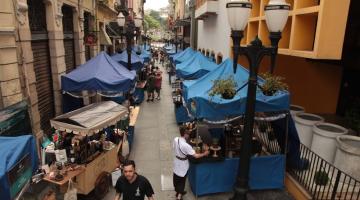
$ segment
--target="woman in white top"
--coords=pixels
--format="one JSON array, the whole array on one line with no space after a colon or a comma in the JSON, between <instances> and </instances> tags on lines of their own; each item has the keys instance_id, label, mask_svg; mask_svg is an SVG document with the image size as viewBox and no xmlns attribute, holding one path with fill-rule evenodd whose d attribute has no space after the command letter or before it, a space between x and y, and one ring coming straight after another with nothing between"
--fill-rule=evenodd
<instances>
[{"instance_id":1,"label":"woman in white top","mask_svg":"<svg viewBox=\"0 0 360 200\"><path fill-rule=\"evenodd\" d=\"M186 141L189 137L190 133L189 129L188 131L184 126L180 126L180 133L181 137L178 137L174 138L173 145L174 158L173 167L173 183L176 193L176 198L179 200L183 199L182 198L182 194L183 196L186 192L184 191L187 173L187 172L189 168L189 162L187 156L192 156L195 158L200 158L208 155L210 151L206 150L205 152L201 153L196 153L192 148Z\"/></svg>"}]
</instances>

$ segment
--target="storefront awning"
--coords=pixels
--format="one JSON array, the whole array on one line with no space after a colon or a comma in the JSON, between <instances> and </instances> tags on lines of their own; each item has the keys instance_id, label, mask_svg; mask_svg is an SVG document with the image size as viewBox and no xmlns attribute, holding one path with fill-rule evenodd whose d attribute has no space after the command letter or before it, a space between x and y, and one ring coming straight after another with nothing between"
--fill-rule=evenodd
<instances>
[{"instance_id":1,"label":"storefront awning","mask_svg":"<svg viewBox=\"0 0 360 200\"><path fill-rule=\"evenodd\" d=\"M112 45L111 39L110 38L108 34L106 33L105 28L101 28L100 31L100 45L103 45L108 46Z\"/></svg>"},{"instance_id":2,"label":"storefront awning","mask_svg":"<svg viewBox=\"0 0 360 200\"><path fill-rule=\"evenodd\" d=\"M191 24L190 18L185 18L187 19L179 19L175 21L175 27L188 26Z\"/></svg>"},{"instance_id":3,"label":"storefront awning","mask_svg":"<svg viewBox=\"0 0 360 200\"><path fill-rule=\"evenodd\" d=\"M107 25L106 26L106 31L109 36L109 37L116 38L120 38L121 36L122 30L123 32L122 27L121 27L116 23L118 22L111 22Z\"/></svg>"},{"instance_id":4,"label":"storefront awning","mask_svg":"<svg viewBox=\"0 0 360 200\"><path fill-rule=\"evenodd\" d=\"M86 135L90 136L95 133L109 126L114 125L128 114L127 108L112 101L104 101L106 102L95 103L68 113L59 116L50 121L51 122L51 126L58 130L69 132L73 132L75 134Z\"/></svg>"}]
</instances>

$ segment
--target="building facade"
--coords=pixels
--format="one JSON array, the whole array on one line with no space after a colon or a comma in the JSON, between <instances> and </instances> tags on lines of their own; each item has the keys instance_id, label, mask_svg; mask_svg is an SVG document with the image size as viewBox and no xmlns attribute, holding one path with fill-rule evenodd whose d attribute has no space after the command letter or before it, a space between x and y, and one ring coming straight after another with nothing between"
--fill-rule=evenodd
<instances>
[{"instance_id":1,"label":"building facade","mask_svg":"<svg viewBox=\"0 0 360 200\"><path fill-rule=\"evenodd\" d=\"M0 110L21 101L27 101L33 134L39 139L46 133L50 131L50 119L62 113L62 102L61 77L105 49L109 54L114 52L114 46L122 41L109 37L106 28L110 22L116 22L117 13L114 9L115 0L3 0L0 9ZM143 8L144 0L129 0L129 6L131 3L133 15L143 16ZM85 103L89 103L89 99L84 97Z\"/></svg>"},{"instance_id":2,"label":"building facade","mask_svg":"<svg viewBox=\"0 0 360 200\"><path fill-rule=\"evenodd\" d=\"M355 67L358 62L355 56L351 57L359 48L358 42L359 32L356 27L360 24L354 19L358 16L358 2L347 0L339 4L331 0L317 1L287 0L291 7L290 14L279 44L279 53L276 64L275 73L286 78L291 94L291 103L305 107L306 111L312 113L343 114L345 109L343 107L351 101L347 95L358 96L355 91L356 86L359 82L350 77L349 73L359 74L359 67ZM232 56L232 41L230 37L231 30L227 20L226 1L214 0L197 0L195 15L198 27L197 38L197 49L208 56L215 56L218 63L227 58ZM264 6L267 1L261 0L252 1L253 6L248 24L244 32L244 37L241 44L246 46L258 35L264 45L270 45L264 13ZM262 72L269 70L270 63L268 58L263 60L260 70ZM239 63L246 67L248 63L244 57L240 57ZM343 15L337 15L340 11Z\"/></svg>"}]
</instances>

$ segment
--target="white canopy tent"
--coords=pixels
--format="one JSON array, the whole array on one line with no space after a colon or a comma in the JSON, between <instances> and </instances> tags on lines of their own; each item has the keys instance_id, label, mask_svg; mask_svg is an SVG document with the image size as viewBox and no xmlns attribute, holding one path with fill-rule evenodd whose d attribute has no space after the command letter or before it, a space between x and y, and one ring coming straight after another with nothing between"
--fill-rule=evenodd
<instances>
[{"instance_id":1,"label":"white canopy tent","mask_svg":"<svg viewBox=\"0 0 360 200\"><path fill-rule=\"evenodd\" d=\"M109 126L114 125L123 118L128 116L128 112L127 108L123 106L112 101L105 101L103 102L95 103L73 111L59 116L55 118L50 121L52 127L58 130L69 132L73 132L75 134L86 136L86 135L90 136Z\"/></svg>"}]
</instances>

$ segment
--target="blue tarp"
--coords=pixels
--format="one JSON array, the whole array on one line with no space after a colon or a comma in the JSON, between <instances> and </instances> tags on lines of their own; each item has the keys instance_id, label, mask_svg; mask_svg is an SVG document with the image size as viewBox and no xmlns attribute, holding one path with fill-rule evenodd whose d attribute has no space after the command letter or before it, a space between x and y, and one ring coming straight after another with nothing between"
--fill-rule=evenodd
<instances>
[{"instance_id":1,"label":"blue tarp","mask_svg":"<svg viewBox=\"0 0 360 200\"><path fill-rule=\"evenodd\" d=\"M190 116L189 115L187 110L185 106L181 105L182 106L175 106L175 115L177 124L193 121L194 119Z\"/></svg>"},{"instance_id":2,"label":"blue tarp","mask_svg":"<svg viewBox=\"0 0 360 200\"><path fill-rule=\"evenodd\" d=\"M38 158L36 148L36 143L35 138L31 135L23 135L25 136L11 137L0 137L0 200L9 200L23 187L26 180L30 180L33 173L37 170L38 166ZM13 187L11 187L7 174L19 161L27 155L28 153L31 159L30 163L30 167L26 169L26 164L23 172L21 172L22 175L20 179L13 184Z\"/></svg>"},{"instance_id":3,"label":"blue tarp","mask_svg":"<svg viewBox=\"0 0 360 200\"><path fill-rule=\"evenodd\" d=\"M141 51L145 50L146 51L150 50L150 46L148 44L144 45L145 44L141 45L136 45L131 48L135 51L137 51L139 48Z\"/></svg>"},{"instance_id":4,"label":"blue tarp","mask_svg":"<svg viewBox=\"0 0 360 200\"><path fill-rule=\"evenodd\" d=\"M177 77L185 79L196 79L200 78L209 72L212 71L218 67L218 65L210 60L199 52L196 52L192 58L188 60L177 65L176 66L176 73Z\"/></svg>"},{"instance_id":5,"label":"blue tarp","mask_svg":"<svg viewBox=\"0 0 360 200\"><path fill-rule=\"evenodd\" d=\"M200 196L202 195L216 193L233 191L233 189L236 179L238 170L239 158L228 158L221 162L204 163L196 164L191 164L188 173L189 182L193 193ZM266 189L284 189L285 155L271 155L269 156L265 156L253 157L251 158L249 178L249 186L251 190Z\"/></svg>"},{"instance_id":6,"label":"blue tarp","mask_svg":"<svg viewBox=\"0 0 360 200\"><path fill-rule=\"evenodd\" d=\"M175 47L174 49L168 50L166 50L166 52L169 56L173 56L179 53L183 52L184 51L179 48L177 49L177 53Z\"/></svg>"},{"instance_id":7,"label":"blue tarp","mask_svg":"<svg viewBox=\"0 0 360 200\"><path fill-rule=\"evenodd\" d=\"M151 57L151 53L147 51L141 51L143 52L139 55L140 57L141 58L142 58L144 62L150 62Z\"/></svg>"},{"instance_id":8,"label":"blue tarp","mask_svg":"<svg viewBox=\"0 0 360 200\"><path fill-rule=\"evenodd\" d=\"M177 55L179 56L174 56L173 61L176 65L190 59L195 55L196 51L195 51L191 48L186 48L188 49L184 50L184 53Z\"/></svg>"},{"instance_id":9,"label":"blue tarp","mask_svg":"<svg viewBox=\"0 0 360 200\"><path fill-rule=\"evenodd\" d=\"M91 91L107 91L126 92L134 86L135 80L136 72L127 70L126 68L115 61L109 56L104 52L100 52L98 55L69 73L61 77L62 85L62 90L70 92L78 92L86 90Z\"/></svg>"},{"instance_id":10,"label":"blue tarp","mask_svg":"<svg viewBox=\"0 0 360 200\"><path fill-rule=\"evenodd\" d=\"M168 57L170 57L170 61L173 62L174 62L174 59L179 57L183 55L189 51L195 51L190 47L187 48L183 51L181 51L177 53L173 54Z\"/></svg>"},{"instance_id":11,"label":"blue tarp","mask_svg":"<svg viewBox=\"0 0 360 200\"><path fill-rule=\"evenodd\" d=\"M171 44L167 45L167 44L162 47L166 50L170 50L175 48L175 45L173 44Z\"/></svg>"},{"instance_id":12,"label":"blue tarp","mask_svg":"<svg viewBox=\"0 0 360 200\"><path fill-rule=\"evenodd\" d=\"M131 69L134 70L140 70L144 65L143 66L144 60L142 58L135 53L132 53L131 56L131 65L132 65ZM128 62L128 55L126 51L124 51L120 54L117 53L111 56L112 59L124 66L127 66Z\"/></svg>"},{"instance_id":13,"label":"blue tarp","mask_svg":"<svg viewBox=\"0 0 360 200\"><path fill-rule=\"evenodd\" d=\"M198 118L204 118L208 120L215 121L227 119L230 117L241 115L245 113L247 94L247 83L249 74L248 70L239 65L236 74L233 74L233 60L227 59L216 69L201 78L188 87L186 88L184 97L189 107L191 102L192 101L196 103L196 109L194 115ZM279 91L273 96L266 96L258 89L256 100L256 106L255 108L256 112L268 112L289 110L290 94L286 91ZM224 99L219 95L210 97L208 93L212 89L214 80L221 79L226 79L232 76L237 84L237 89L239 90L233 99ZM263 80L259 78L258 82L261 86Z\"/></svg>"}]
</instances>

